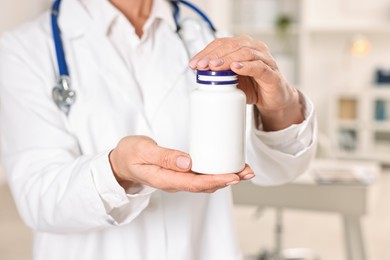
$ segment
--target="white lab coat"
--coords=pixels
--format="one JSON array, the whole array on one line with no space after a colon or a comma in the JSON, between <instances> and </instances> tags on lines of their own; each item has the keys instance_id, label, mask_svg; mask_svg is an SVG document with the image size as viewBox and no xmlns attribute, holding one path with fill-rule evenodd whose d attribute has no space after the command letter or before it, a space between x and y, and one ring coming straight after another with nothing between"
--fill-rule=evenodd
<instances>
[{"instance_id":1,"label":"white lab coat","mask_svg":"<svg viewBox=\"0 0 390 260\"><path fill-rule=\"evenodd\" d=\"M64 0L61 7L60 24L73 86L77 93L77 100L67 118L56 106L51 97L52 88L56 80L57 68L48 14L4 36L1 41L0 56L0 104L2 159L18 209L26 224L34 230L34 259L51 260L71 259L94 260L104 259L131 260L217 260L242 259L235 232L230 187L211 194L194 194L185 192L169 193L146 187L126 193L115 181L108 160L108 154L122 137L129 135L146 135L152 137L161 146L187 151L188 115L188 95L194 87L194 74L188 67L188 60L185 48L172 30L165 38L177 56L170 60L161 49L161 59L169 59L169 66L163 71L156 71L156 78L162 75L167 79L149 99L154 100L145 105L140 90L124 62L107 39L90 18L77 0ZM306 100L306 121L281 132L266 133L250 128L248 135L248 161L257 175L255 182L266 185L280 184L291 180L305 169L314 153L316 125L311 104Z\"/></svg>"}]
</instances>

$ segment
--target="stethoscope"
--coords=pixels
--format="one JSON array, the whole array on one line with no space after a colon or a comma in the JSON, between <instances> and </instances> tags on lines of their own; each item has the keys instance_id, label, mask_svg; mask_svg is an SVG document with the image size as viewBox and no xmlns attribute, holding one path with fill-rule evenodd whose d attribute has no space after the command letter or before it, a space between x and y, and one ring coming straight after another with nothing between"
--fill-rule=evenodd
<instances>
[{"instance_id":1,"label":"stethoscope","mask_svg":"<svg viewBox=\"0 0 390 260\"><path fill-rule=\"evenodd\" d=\"M51 23L54 43L55 47L56 55L58 66L58 79L56 85L52 91L52 96L53 100L59 109L67 115L69 113L71 106L75 103L76 99L76 92L71 87L71 81L64 50L60 30L58 24L58 16L59 16L61 0L55 0L52 6L51 11ZM180 33L181 31L181 27L179 23L180 16L180 12L179 3L183 4L191 9L196 13L205 21L213 35L215 35L216 30L213 24L203 11L202 12L199 8L185 0L169 0L173 7L173 17L175 22L176 28L176 32L183 41Z\"/></svg>"}]
</instances>

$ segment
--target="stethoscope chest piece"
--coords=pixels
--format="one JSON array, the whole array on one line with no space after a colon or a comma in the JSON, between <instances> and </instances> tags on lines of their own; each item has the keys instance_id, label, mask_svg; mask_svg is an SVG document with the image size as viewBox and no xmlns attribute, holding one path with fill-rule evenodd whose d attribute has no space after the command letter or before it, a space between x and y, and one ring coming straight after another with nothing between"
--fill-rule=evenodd
<instances>
[{"instance_id":1,"label":"stethoscope chest piece","mask_svg":"<svg viewBox=\"0 0 390 260\"><path fill-rule=\"evenodd\" d=\"M54 101L58 108L66 114L68 114L72 105L75 103L76 97L76 92L72 89L70 87L70 79L67 77L61 77L57 85L53 88L52 93L52 97Z\"/></svg>"}]
</instances>

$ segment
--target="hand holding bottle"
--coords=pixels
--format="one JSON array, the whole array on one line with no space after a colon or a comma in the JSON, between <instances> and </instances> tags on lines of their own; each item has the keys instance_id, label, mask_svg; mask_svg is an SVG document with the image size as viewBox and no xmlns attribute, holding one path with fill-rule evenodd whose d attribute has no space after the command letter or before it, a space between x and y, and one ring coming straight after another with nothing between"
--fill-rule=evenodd
<instances>
[{"instance_id":1,"label":"hand holding bottle","mask_svg":"<svg viewBox=\"0 0 390 260\"><path fill-rule=\"evenodd\" d=\"M126 189L134 185L142 184L169 192L187 191L190 192L212 192L230 185L237 184L240 180L252 178L254 175L252 170L247 166L240 172L236 174L229 174L207 175L198 174L191 171L191 159L187 153L158 146L155 141L148 137L144 136L129 136L122 139L114 150L112 150L109 156L111 167L116 178L120 185Z\"/></svg>"},{"instance_id":2,"label":"hand holding bottle","mask_svg":"<svg viewBox=\"0 0 390 260\"><path fill-rule=\"evenodd\" d=\"M212 42L204 49L192 58L189 64L192 69L203 70L226 70L230 69L239 75L239 87L245 92L248 104L255 104L260 112L264 131L274 131L283 129L293 124L301 123L304 119L303 110L303 106L300 101L300 95L298 91L287 82L279 70L277 65L266 44L260 41L253 40L251 37L243 35L238 37L222 38L217 39Z\"/></svg>"}]
</instances>

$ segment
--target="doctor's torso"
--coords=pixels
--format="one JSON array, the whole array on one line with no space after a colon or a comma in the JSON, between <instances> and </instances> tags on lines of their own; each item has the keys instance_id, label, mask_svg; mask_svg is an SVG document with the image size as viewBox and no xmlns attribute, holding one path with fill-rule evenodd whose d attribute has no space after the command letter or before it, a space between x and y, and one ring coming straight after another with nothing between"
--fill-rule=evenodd
<instances>
[{"instance_id":1,"label":"doctor's torso","mask_svg":"<svg viewBox=\"0 0 390 260\"><path fill-rule=\"evenodd\" d=\"M77 100L70 113L68 118L70 130L86 142L84 146L81 140L80 145L83 153L92 153L98 150L110 148L126 135L147 135L154 139L159 145L186 151L187 147L188 94L194 88L195 76L188 66L188 58L184 44L173 30L172 24L159 17L155 17L146 23L141 39L136 35L133 28L124 16L116 15L111 21L106 32L101 28L99 23L92 23L81 38L71 38L64 42L66 52L71 54L68 59L73 87L77 93ZM88 150L88 148L101 142L101 146ZM85 129L86 121L89 127Z\"/></svg>"},{"instance_id":2,"label":"doctor's torso","mask_svg":"<svg viewBox=\"0 0 390 260\"><path fill-rule=\"evenodd\" d=\"M25 63L31 68L41 84L30 86L41 89L32 91L41 95L33 98L40 99L37 111L48 111L41 115L55 125L70 133L77 142L79 156L91 155L113 148L122 137L129 135L146 135L151 137L161 146L187 151L187 146L189 103L189 94L195 86L195 75L188 66L188 56L186 48L170 23L160 17L151 22L141 39L137 38L128 23L121 17L115 19L115 26L101 28L102 23L96 21L77 0L63 0L60 21L64 46L71 77L72 87L77 92L77 98L68 116L58 110L51 98L51 92L56 80L56 66L55 53L51 37L49 15L46 14L38 20L24 26L8 37L17 44ZM139 216L130 223L122 226L82 233L58 234L54 233L36 232L34 254L36 259L108 259L123 260L127 259L148 260L156 259L179 260L194 260L239 259L239 252L232 227L230 190L227 188L214 194L168 193L157 191L153 193L148 206ZM19 93L28 97L29 93Z\"/></svg>"}]
</instances>

